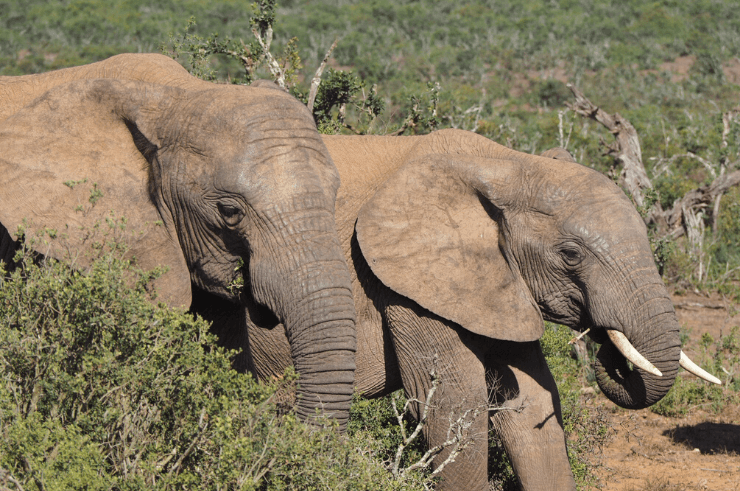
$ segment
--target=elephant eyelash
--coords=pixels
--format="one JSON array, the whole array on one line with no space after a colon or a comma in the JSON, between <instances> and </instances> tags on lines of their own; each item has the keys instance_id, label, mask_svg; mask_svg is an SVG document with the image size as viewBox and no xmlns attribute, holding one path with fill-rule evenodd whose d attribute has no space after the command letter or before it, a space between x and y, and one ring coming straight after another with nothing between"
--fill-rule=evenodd
<instances>
[{"instance_id":1,"label":"elephant eyelash","mask_svg":"<svg viewBox=\"0 0 740 491\"><path fill-rule=\"evenodd\" d=\"M579 249L570 247L564 248L558 251L564 262L569 266L574 267L580 264L583 260L585 256Z\"/></svg>"},{"instance_id":2,"label":"elephant eyelash","mask_svg":"<svg viewBox=\"0 0 740 491\"><path fill-rule=\"evenodd\" d=\"M240 207L229 204L222 203L218 203L217 206L220 214L224 220L228 225L233 226L240 222L244 214L242 209Z\"/></svg>"}]
</instances>

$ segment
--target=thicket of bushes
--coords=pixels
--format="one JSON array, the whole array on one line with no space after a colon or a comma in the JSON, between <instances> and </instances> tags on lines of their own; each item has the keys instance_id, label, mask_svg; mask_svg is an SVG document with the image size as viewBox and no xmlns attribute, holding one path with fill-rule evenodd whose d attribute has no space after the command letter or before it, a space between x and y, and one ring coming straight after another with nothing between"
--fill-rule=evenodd
<instances>
[{"instance_id":1,"label":"thicket of bushes","mask_svg":"<svg viewBox=\"0 0 740 491\"><path fill-rule=\"evenodd\" d=\"M29 253L20 251L18 267L4 276L0 290L0 483L8 489L43 490L147 489L334 490L424 489L425 473L411 473L396 480L384 465L398 429L382 412L356 404L349 436L341 436L328 422L324 428L306 428L288 409L276 407L275 391L290 390L294 375L267 385L231 369L229 354L216 346L205 322L179 310L153 305L145 287L150 276L141 274L115 250L102 255L87 271L78 271L54 260L35 261Z\"/></svg>"}]
</instances>

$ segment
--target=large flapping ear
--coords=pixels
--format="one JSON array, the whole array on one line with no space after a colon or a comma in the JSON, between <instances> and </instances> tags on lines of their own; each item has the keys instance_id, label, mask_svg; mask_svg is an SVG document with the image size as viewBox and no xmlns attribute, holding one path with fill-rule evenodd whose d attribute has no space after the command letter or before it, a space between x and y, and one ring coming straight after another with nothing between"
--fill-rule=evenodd
<instances>
[{"instance_id":1,"label":"large flapping ear","mask_svg":"<svg viewBox=\"0 0 740 491\"><path fill-rule=\"evenodd\" d=\"M540 312L516 266L508 261L502 251L507 247L500 228L505 220L507 202L513 191L506 188L517 171L515 162L444 155L426 155L404 165L382 185L360 211L356 225L357 237L362 252L373 272L386 286L416 302L431 312L456 323L472 332L492 338L522 342L536 340L543 334L543 324Z\"/></svg>"},{"instance_id":2,"label":"large flapping ear","mask_svg":"<svg viewBox=\"0 0 740 491\"><path fill-rule=\"evenodd\" d=\"M47 239L37 239L34 247L39 253L65 260L72 260L79 268L89 264L98 244L115 240L126 244L138 267L149 270L161 265L170 270L154 283L160 298L173 306L189 306L191 299L189 272L169 214L158 211L150 195L150 162L155 159L158 145L156 119L175 89L138 82L126 82L111 80L84 80L56 86L0 124L0 174L4 177L0 190L0 221L12 235L20 226L24 226L26 238L31 238L46 230Z\"/></svg>"}]
</instances>

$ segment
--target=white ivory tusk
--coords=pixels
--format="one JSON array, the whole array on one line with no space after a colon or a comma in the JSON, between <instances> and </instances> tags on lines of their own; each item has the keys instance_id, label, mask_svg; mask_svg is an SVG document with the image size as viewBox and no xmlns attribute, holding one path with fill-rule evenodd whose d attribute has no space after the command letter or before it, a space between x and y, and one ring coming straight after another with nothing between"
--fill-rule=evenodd
<instances>
[{"instance_id":1,"label":"white ivory tusk","mask_svg":"<svg viewBox=\"0 0 740 491\"><path fill-rule=\"evenodd\" d=\"M681 354L679 364L687 371L698 377L715 384L721 385L721 381L717 378L704 370L697 365L681 350Z\"/></svg>"},{"instance_id":2,"label":"white ivory tusk","mask_svg":"<svg viewBox=\"0 0 740 491\"><path fill-rule=\"evenodd\" d=\"M613 330L607 330L607 333L611 341L628 361L629 361L634 365L656 376L662 377L662 373L635 349L623 333Z\"/></svg>"}]
</instances>

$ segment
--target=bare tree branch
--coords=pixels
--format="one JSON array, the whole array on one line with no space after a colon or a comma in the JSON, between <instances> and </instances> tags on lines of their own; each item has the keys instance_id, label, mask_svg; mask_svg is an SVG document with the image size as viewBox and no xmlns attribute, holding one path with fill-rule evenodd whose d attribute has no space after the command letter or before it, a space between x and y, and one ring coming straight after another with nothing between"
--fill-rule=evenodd
<instances>
[{"instance_id":1,"label":"bare tree branch","mask_svg":"<svg viewBox=\"0 0 740 491\"><path fill-rule=\"evenodd\" d=\"M307 107L312 114L315 101L321 81L323 71L333 51L336 47L338 43L338 38L335 38L334 42L327 51L311 82Z\"/></svg>"},{"instance_id":2,"label":"bare tree branch","mask_svg":"<svg viewBox=\"0 0 740 491\"><path fill-rule=\"evenodd\" d=\"M720 178L723 177L727 169L727 163L728 157L725 150L728 148L728 137L730 133L730 126L734 118L738 114L737 109L723 114L722 119L723 125L721 149L722 155L720 159ZM723 193L720 193L714 199L714 205L712 211L712 232L714 237L716 237L718 230L718 220L720 203Z\"/></svg>"},{"instance_id":3,"label":"bare tree branch","mask_svg":"<svg viewBox=\"0 0 740 491\"><path fill-rule=\"evenodd\" d=\"M391 471L395 477L404 475L409 469L400 469L400 463L404 449L415 440L421 432L426 423L429 409L431 406L431 401L437 389L439 381L436 375L436 368L433 368L430 374L432 381L432 388L428 391L425 403L414 399L408 399L404 405L403 411L399 413L396 403L396 399L394 396L391 400L395 415L401 430L403 442L399 444ZM415 402L423 406L422 412L415 428L411 435L407 436L403 420L409 409L410 405ZM422 467L429 463L427 460Z\"/></svg>"},{"instance_id":4,"label":"bare tree branch","mask_svg":"<svg viewBox=\"0 0 740 491\"><path fill-rule=\"evenodd\" d=\"M281 88L285 89L285 71L280 66L278 62L270 51L271 44L273 37L273 30L271 24L266 31L264 40L257 28L253 28L252 32L262 48L264 55L268 63L268 67L276 82Z\"/></svg>"},{"instance_id":5,"label":"bare tree branch","mask_svg":"<svg viewBox=\"0 0 740 491\"><path fill-rule=\"evenodd\" d=\"M244 50L244 52L249 53L246 55L233 50L225 50L224 53L237 59L241 62L245 69L248 75L252 75L254 69L254 65L255 61L252 55L243 41L240 41Z\"/></svg>"},{"instance_id":6,"label":"bare tree branch","mask_svg":"<svg viewBox=\"0 0 740 491\"><path fill-rule=\"evenodd\" d=\"M674 237L679 237L688 232L685 228L684 210L695 208L706 208L712 205L712 213L716 223L716 215L719 211L716 200L729 190L732 187L740 184L740 169L727 174L722 174L710 184L701 186L687 193L680 199L675 202L671 210L665 211L665 217L668 228L668 233ZM731 165L734 166L738 165L738 161Z\"/></svg>"},{"instance_id":7,"label":"bare tree branch","mask_svg":"<svg viewBox=\"0 0 740 491\"><path fill-rule=\"evenodd\" d=\"M4 479L4 480L8 481L15 486L16 491L24 491L24 489L20 482L15 479L9 472L3 469L0 469L0 479ZM2 490L12 491L8 488L3 486Z\"/></svg>"},{"instance_id":8,"label":"bare tree branch","mask_svg":"<svg viewBox=\"0 0 740 491\"><path fill-rule=\"evenodd\" d=\"M431 380L431 387L426 395L425 401L414 399L408 399L400 412L397 406L397 398L393 397L391 401L395 416L399 425L403 442L399 444L393 461L388 467L395 478L402 478L410 472L429 467L437 456L448 448L450 452L443 462L437 463L435 469L431 472L431 476L436 476L448 465L454 461L460 453L471 445L481 435L472 435L469 430L479 415L489 412L510 410L519 412L524 408L524 402L518 407L507 407L489 406L484 403L471 408L450 411L446 440L430 448L415 462L404 468L401 467L401 461L404 450L418 438L427 423L430 409L440 410L432 405L432 400L439 386L440 381L437 371L438 358L435 354L434 366L430 372ZM410 436L406 430L404 424L404 418L414 403L420 404L418 421Z\"/></svg>"},{"instance_id":9,"label":"bare tree branch","mask_svg":"<svg viewBox=\"0 0 740 491\"><path fill-rule=\"evenodd\" d=\"M642 159L641 149L637 132L630 122L618 113L610 115L587 99L581 91L569 83L567 87L571 90L576 100L574 104L565 104L579 115L593 119L607 128L615 137L615 143L607 146L607 154L613 156L618 164L622 164L622 169L619 175L619 182L630 194L639 208L645 206L645 196L644 191L653 187L645 169ZM659 203L656 203L648 216L648 221L656 221L662 213Z\"/></svg>"},{"instance_id":10,"label":"bare tree branch","mask_svg":"<svg viewBox=\"0 0 740 491\"><path fill-rule=\"evenodd\" d=\"M198 426L198 430L195 436L186 450L178 459L176 463L168 470L168 477L174 473L176 475L178 474L183 462L192 452L200 441L208 425L208 424L204 419L206 408L203 406L199 419Z\"/></svg>"},{"instance_id":11,"label":"bare tree branch","mask_svg":"<svg viewBox=\"0 0 740 491\"><path fill-rule=\"evenodd\" d=\"M721 196L734 186L740 184L740 171L727 173L725 169L737 167L740 162L734 162L728 165L725 156L720 160L719 174L710 162L691 152L672 156L669 161L682 157L689 157L697 160L708 169L714 180L711 184L701 186L687 193L675 202L670 210L663 211L659 203L654 205L646 218L646 223L655 223L665 236L671 235L675 238L685 234L689 236L693 245L698 246L700 242L696 233L703 234L703 220L700 226L699 221L704 217L711 221L715 234ZM615 136L615 142L607 147L607 154L614 157L617 165L621 163L623 167L620 173L620 182L631 195L638 206L645 206L645 195L644 191L653 187L643 165L638 136L633 126L624 118L618 114L610 115L588 100L579 89L567 84L576 99L575 103L566 105L580 115L593 119L607 128ZM723 115L722 149L726 149L731 124L738 111L731 111Z\"/></svg>"}]
</instances>

